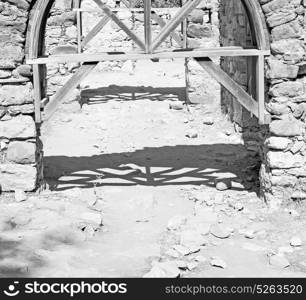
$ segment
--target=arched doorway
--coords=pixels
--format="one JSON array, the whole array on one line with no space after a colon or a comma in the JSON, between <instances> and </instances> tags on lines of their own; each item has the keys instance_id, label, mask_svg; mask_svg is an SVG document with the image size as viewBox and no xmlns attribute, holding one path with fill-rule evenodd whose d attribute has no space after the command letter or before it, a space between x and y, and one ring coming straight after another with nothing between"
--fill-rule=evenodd
<instances>
[{"instance_id":1,"label":"arched doorway","mask_svg":"<svg viewBox=\"0 0 306 300\"><path fill-rule=\"evenodd\" d=\"M73 80L68 83L66 91L63 89L59 95L62 99L69 89L74 88L82 78L88 74L92 69L95 62L104 60L153 59L176 57L195 58L200 64L205 69L237 98L239 102L258 118L261 124L269 123L269 115L265 112L264 101L264 55L269 55L269 38L260 5L257 1L244 0L242 1L248 16L254 44L254 49L201 49L192 49L192 51L179 51L175 53L154 53L154 51L188 15L201 2L196 0L194 1L186 1L177 15L169 24L162 24L162 29L159 35L155 41L148 41L151 39L150 24L151 15L150 11L151 7L151 1L145 1L145 44L127 28L124 25L112 12L110 8L98 1L95 1L105 13L108 18L113 20L119 26L144 50L144 54L137 54L113 53L114 56L102 54L82 56L79 52L79 56L69 57L76 62L82 62L83 66L80 71ZM47 17L55 0L43 0L35 4L30 20L30 25L28 30L26 51L28 63L33 64L35 96L35 106L36 122L41 123L40 109L41 98L44 98L44 65L51 60L42 57L44 48L44 35ZM257 58L257 71L256 75L257 81L257 102L241 88L217 66L210 61L209 55L226 56L253 56ZM52 60L52 62L64 62L68 60L67 54L61 58L57 57ZM49 103L50 110L50 114L53 113L57 105L56 101L51 101L54 103ZM73 1L73 7L80 7L80 1ZM183 49L184 45L177 41Z\"/></svg>"}]
</instances>

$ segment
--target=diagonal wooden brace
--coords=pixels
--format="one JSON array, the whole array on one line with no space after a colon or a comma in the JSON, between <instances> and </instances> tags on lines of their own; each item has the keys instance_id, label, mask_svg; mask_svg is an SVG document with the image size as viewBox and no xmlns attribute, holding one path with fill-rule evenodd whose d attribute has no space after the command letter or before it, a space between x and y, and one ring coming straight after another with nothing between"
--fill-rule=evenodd
<instances>
[{"instance_id":1,"label":"diagonal wooden brace","mask_svg":"<svg viewBox=\"0 0 306 300\"><path fill-rule=\"evenodd\" d=\"M58 108L60 104L64 102L72 91L77 87L82 80L86 78L89 73L96 67L97 63L98 62L93 62L95 63L84 63L70 79L66 82L64 86L59 89L53 97L53 98L46 106L44 110L44 118L45 120L49 120L51 118Z\"/></svg>"},{"instance_id":2,"label":"diagonal wooden brace","mask_svg":"<svg viewBox=\"0 0 306 300\"><path fill-rule=\"evenodd\" d=\"M260 117L260 107L263 104L256 101L237 83L225 72L209 58L205 57L206 58L194 58L203 68L205 71L222 85L236 98L238 102L254 115L258 118ZM270 122L269 115L267 114L262 116L260 122L262 124L267 124ZM264 99L260 99L261 101Z\"/></svg>"},{"instance_id":3,"label":"diagonal wooden brace","mask_svg":"<svg viewBox=\"0 0 306 300\"><path fill-rule=\"evenodd\" d=\"M115 22L133 41L143 50L146 48L144 43L127 27L112 11L108 6L101 2L101 0L94 0L97 5L102 9L107 16L111 18L111 20Z\"/></svg>"},{"instance_id":4,"label":"diagonal wooden brace","mask_svg":"<svg viewBox=\"0 0 306 300\"><path fill-rule=\"evenodd\" d=\"M160 44L164 42L167 37L176 29L179 24L183 22L183 21L193 9L197 7L202 0L189 0L180 10L175 16L162 30L156 38L152 44L152 51L156 50L160 45Z\"/></svg>"}]
</instances>

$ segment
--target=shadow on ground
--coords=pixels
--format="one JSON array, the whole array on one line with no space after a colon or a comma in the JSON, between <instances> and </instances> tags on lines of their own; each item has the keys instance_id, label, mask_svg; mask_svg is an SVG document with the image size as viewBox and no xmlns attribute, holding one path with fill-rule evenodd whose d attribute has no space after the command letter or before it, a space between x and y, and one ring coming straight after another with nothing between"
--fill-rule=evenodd
<instances>
[{"instance_id":1,"label":"shadow on ground","mask_svg":"<svg viewBox=\"0 0 306 300\"><path fill-rule=\"evenodd\" d=\"M248 155L245 149L242 145L234 144L209 144L205 145L187 145L167 146L156 148L146 148L133 152L104 154L88 157L77 157L53 156L45 157L45 177L51 190L63 190L75 187L86 188L92 188L94 185L99 186L128 186L135 185L154 186L177 185L199 185L214 186L216 178L226 176L229 172L231 178L238 182L242 182L246 176L246 172L256 171L257 165L257 159ZM236 189L242 189L245 187L241 186Z\"/></svg>"},{"instance_id":2,"label":"shadow on ground","mask_svg":"<svg viewBox=\"0 0 306 300\"><path fill-rule=\"evenodd\" d=\"M5 278L10 277L31 277L34 270L43 266L44 264L43 260L38 256L34 254L31 250L26 248L20 241L12 240L8 238L0 237L0 276Z\"/></svg>"},{"instance_id":3,"label":"shadow on ground","mask_svg":"<svg viewBox=\"0 0 306 300\"><path fill-rule=\"evenodd\" d=\"M159 87L158 88L141 86L125 86L111 85L106 87L91 89L86 89L82 91L81 96L81 105L86 104L90 105L104 103L110 101L110 100L123 101L147 100L156 101L174 100L185 101L186 99L186 87L167 87L163 88Z\"/></svg>"}]
</instances>

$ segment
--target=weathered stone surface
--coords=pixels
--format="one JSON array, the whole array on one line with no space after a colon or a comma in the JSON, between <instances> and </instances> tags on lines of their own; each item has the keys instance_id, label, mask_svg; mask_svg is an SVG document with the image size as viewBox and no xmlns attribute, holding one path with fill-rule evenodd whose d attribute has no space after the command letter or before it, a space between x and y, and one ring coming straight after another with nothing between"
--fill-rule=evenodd
<instances>
[{"instance_id":1,"label":"weathered stone surface","mask_svg":"<svg viewBox=\"0 0 306 300\"><path fill-rule=\"evenodd\" d=\"M33 143L15 141L17 142L11 142L8 147L7 154L7 160L8 160L12 162L23 164L28 164L35 163L35 159L36 145Z\"/></svg>"},{"instance_id":2,"label":"weathered stone surface","mask_svg":"<svg viewBox=\"0 0 306 300\"><path fill-rule=\"evenodd\" d=\"M290 262L287 259L287 258L282 255L278 255L280 254L276 255L272 255L269 260L270 265L271 265L278 268L283 269L281 268L286 268L290 266Z\"/></svg>"},{"instance_id":3,"label":"weathered stone surface","mask_svg":"<svg viewBox=\"0 0 306 300\"><path fill-rule=\"evenodd\" d=\"M272 135L283 137L290 137L302 135L303 131L303 124L294 120L276 120L278 121L273 121L270 125L270 131Z\"/></svg>"},{"instance_id":4,"label":"weathered stone surface","mask_svg":"<svg viewBox=\"0 0 306 300\"><path fill-rule=\"evenodd\" d=\"M267 18L267 22L270 27L275 27L289 22L295 19L297 15L296 14L294 11L280 11L280 12L272 14Z\"/></svg>"},{"instance_id":5,"label":"weathered stone surface","mask_svg":"<svg viewBox=\"0 0 306 300\"><path fill-rule=\"evenodd\" d=\"M36 130L34 121L32 117L28 116L24 116L20 115L20 116L13 117L12 119L5 121L0 121L0 137L5 138L12 139L21 138L19 139L24 139L31 138L36 136Z\"/></svg>"},{"instance_id":6,"label":"weathered stone surface","mask_svg":"<svg viewBox=\"0 0 306 300\"><path fill-rule=\"evenodd\" d=\"M266 142L266 146L271 149L278 150L284 150L288 147L291 142L291 140L287 138L281 137L269 137Z\"/></svg>"},{"instance_id":7,"label":"weathered stone surface","mask_svg":"<svg viewBox=\"0 0 306 300\"><path fill-rule=\"evenodd\" d=\"M292 79L297 78L299 67L295 65L289 65L282 62L278 60L273 59L269 59L268 62L268 70L267 74L268 78L274 79L281 78L290 78Z\"/></svg>"},{"instance_id":8,"label":"weathered stone surface","mask_svg":"<svg viewBox=\"0 0 306 300\"><path fill-rule=\"evenodd\" d=\"M33 191L36 186L36 178L37 172L36 167L31 166L27 165L23 165L10 163L0 164L0 182L3 191L13 191L19 189L25 191Z\"/></svg>"},{"instance_id":9,"label":"weathered stone surface","mask_svg":"<svg viewBox=\"0 0 306 300\"><path fill-rule=\"evenodd\" d=\"M29 103L33 102L32 84L28 83L30 84L24 85L17 85L19 86L13 85L6 85L1 88L0 89L0 105L6 106L11 105L20 105Z\"/></svg>"},{"instance_id":10,"label":"weathered stone surface","mask_svg":"<svg viewBox=\"0 0 306 300\"><path fill-rule=\"evenodd\" d=\"M287 81L289 82L284 82L277 84L270 89L270 94L274 97L288 96L289 97L296 97L304 94L304 87L302 82L298 81Z\"/></svg>"},{"instance_id":11,"label":"weathered stone surface","mask_svg":"<svg viewBox=\"0 0 306 300\"><path fill-rule=\"evenodd\" d=\"M195 24L192 24L188 26L188 28L187 33L188 37L196 38L211 37L212 35L212 31L210 27L211 26Z\"/></svg>"},{"instance_id":12,"label":"weathered stone surface","mask_svg":"<svg viewBox=\"0 0 306 300\"><path fill-rule=\"evenodd\" d=\"M267 162L270 168L281 169L287 169L291 168L302 167L305 163L306 162L304 157L300 155L293 155L292 153L288 152L279 152L269 151L267 155Z\"/></svg>"}]
</instances>

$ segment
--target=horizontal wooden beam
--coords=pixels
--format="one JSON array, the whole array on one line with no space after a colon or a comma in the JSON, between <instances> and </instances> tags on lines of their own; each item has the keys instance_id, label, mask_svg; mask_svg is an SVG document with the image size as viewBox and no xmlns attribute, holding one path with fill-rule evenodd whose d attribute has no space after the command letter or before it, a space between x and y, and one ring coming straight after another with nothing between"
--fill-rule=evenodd
<instances>
[{"instance_id":1,"label":"horizontal wooden beam","mask_svg":"<svg viewBox=\"0 0 306 300\"><path fill-rule=\"evenodd\" d=\"M109 9L113 12L129 12L142 13L144 12L144 8L140 8L124 7L119 7L115 8L111 8ZM173 12L173 10L179 10L180 8L181 7L169 8L156 8L152 7L151 10L153 12ZM97 13L97 10L89 9L74 9L72 10L76 12L87 13Z\"/></svg>"},{"instance_id":2,"label":"horizontal wooden beam","mask_svg":"<svg viewBox=\"0 0 306 300\"><path fill-rule=\"evenodd\" d=\"M259 102L257 102L237 83L224 71L209 58L194 58L203 68L206 72L216 80L223 86L236 98L239 103L243 106L250 112L258 118L260 117L259 112ZM261 122L264 123L269 118L262 118Z\"/></svg>"},{"instance_id":3,"label":"horizontal wooden beam","mask_svg":"<svg viewBox=\"0 0 306 300\"><path fill-rule=\"evenodd\" d=\"M186 58L215 57L222 57L249 56L253 56L270 55L270 51L266 50L248 49L243 49L239 47L222 47L224 48L196 49L178 49L170 51L161 51L147 54L143 52L110 52L91 54L87 53L77 54L57 55L53 55L46 57L42 57L35 59L28 59L26 64L38 64L59 63L82 62L90 62L130 60L160 59L171 59Z\"/></svg>"}]
</instances>

